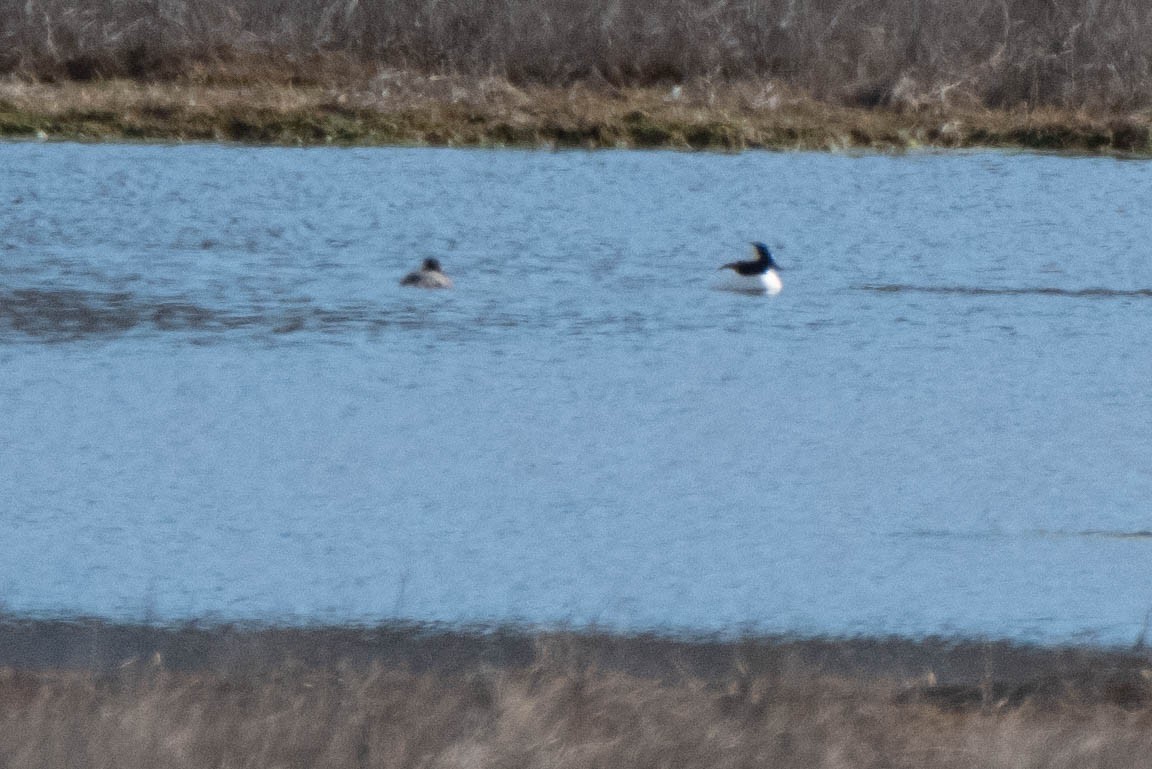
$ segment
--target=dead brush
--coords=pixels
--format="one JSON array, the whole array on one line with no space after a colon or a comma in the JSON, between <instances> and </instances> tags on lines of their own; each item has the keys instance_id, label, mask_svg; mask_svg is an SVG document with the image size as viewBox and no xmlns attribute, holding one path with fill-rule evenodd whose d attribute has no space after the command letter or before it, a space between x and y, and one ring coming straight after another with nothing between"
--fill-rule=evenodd
<instances>
[{"instance_id":1,"label":"dead brush","mask_svg":"<svg viewBox=\"0 0 1152 769\"><path fill-rule=\"evenodd\" d=\"M380 71L496 78L509 83L567 87L580 82L618 86L668 86L701 78L722 82L772 81L822 102L859 107L905 106L912 108L938 103L998 108L1049 106L1117 111L1152 108L1152 7L1134 0L976 0L970 4L946 0L627 0L147 0L0 0L0 73L51 81L120 78L154 81L329 83L362 79Z\"/></svg>"},{"instance_id":2,"label":"dead brush","mask_svg":"<svg viewBox=\"0 0 1152 769\"><path fill-rule=\"evenodd\" d=\"M1152 679L1143 653L892 639L683 639L590 632L426 631L410 628L171 629L74 623L0 622L0 763L7 769L56 766L173 769L213 767L374 767L424 769L551 766L559 769L669 767L701 769L760 766L812 769L1073 769L1084 766L1143 769L1152 750Z\"/></svg>"}]
</instances>

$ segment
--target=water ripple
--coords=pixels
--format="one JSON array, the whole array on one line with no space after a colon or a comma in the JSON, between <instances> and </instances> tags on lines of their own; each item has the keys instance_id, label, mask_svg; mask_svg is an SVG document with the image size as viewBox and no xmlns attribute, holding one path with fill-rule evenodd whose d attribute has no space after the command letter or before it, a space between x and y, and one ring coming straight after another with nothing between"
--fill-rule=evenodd
<instances>
[{"instance_id":1,"label":"water ripple","mask_svg":"<svg viewBox=\"0 0 1152 769\"><path fill-rule=\"evenodd\" d=\"M124 334L132 331L189 332L217 332L248 328L276 333L287 333L308 328L325 330L335 326L374 327L390 322L381 312L359 307L327 309L313 307L273 308L269 309L256 307L242 311L215 308L183 299L142 297L128 292L107 292L61 289L26 288L0 293L0 333L9 332L36 339L55 341Z\"/></svg>"},{"instance_id":2,"label":"water ripple","mask_svg":"<svg viewBox=\"0 0 1152 769\"><path fill-rule=\"evenodd\" d=\"M1002 530L958 530L936 529L915 529L892 534L896 538L954 540L986 540L1024 536L1031 536L1045 538L1089 538L1135 540L1152 539L1152 530L1142 529L1096 529L1074 530L1030 529L1017 532Z\"/></svg>"},{"instance_id":3,"label":"water ripple","mask_svg":"<svg viewBox=\"0 0 1152 769\"><path fill-rule=\"evenodd\" d=\"M855 287L859 290L883 293L918 293L975 296L1053 296L1073 298L1152 298L1152 289L1136 289L1128 290L1097 287L1080 289L1065 289L1053 287L985 287L952 285L954 286L937 286L902 284L867 284Z\"/></svg>"},{"instance_id":4,"label":"water ripple","mask_svg":"<svg viewBox=\"0 0 1152 769\"><path fill-rule=\"evenodd\" d=\"M385 329L440 331L455 338L473 331L552 328L572 337L651 333L654 322L639 312L547 313L528 314L488 309L477 312L434 313L412 304L387 307L364 302L325 307L307 298L294 297L289 301L257 301L228 306L214 306L183 297L150 297L127 291L96 291L75 289L26 288L0 292L0 339L12 337L41 342L62 342L139 333L209 334L243 330L256 334L288 335L298 332L319 332L325 335L374 331Z\"/></svg>"}]
</instances>

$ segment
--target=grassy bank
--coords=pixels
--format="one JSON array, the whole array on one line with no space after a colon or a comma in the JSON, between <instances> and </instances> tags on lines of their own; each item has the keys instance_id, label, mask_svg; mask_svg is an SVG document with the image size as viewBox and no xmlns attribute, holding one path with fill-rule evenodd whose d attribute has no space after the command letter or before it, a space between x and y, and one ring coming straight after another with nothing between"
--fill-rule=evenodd
<instances>
[{"instance_id":1,"label":"grassy bank","mask_svg":"<svg viewBox=\"0 0 1152 769\"><path fill-rule=\"evenodd\" d=\"M935 105L914 109L892 106L864 108L816 101L769 82L714 83L703 81L674 86L516 85L501 79L388 72L344 87L269 82L248 84L151 83L128 80L46 83L15 80L0 81L0 137L99 140L229 141L298 145L398 145L561 147L661 147L722 150L754 148L793 149L880 149L1004 147L1036 150L1152 154L1152 116L1056 107L1004 109Z\"/></svg>"},{"instance_id":2,"label":"grassy bank","mask_svg":"<svg viewBox=\"0 0 1152 769\"><path fill-rule=\"evenodd\" d=\"M82 623L9 621L0 625L0 763L11 769L36 766L199 767L227 766L408 767L716 767L761 766L818 768L941 767L1144 767L1152 749L1152 690L1146 654L1075 648L1036 648L1009 644L888 639L810 640L755 638L731 641L528 631L437 631L415 627L282 629L188 627L173 629Z\"/></svg>"},{"instance_id":3,"label":"grassy bank","mask_svg":"<svg viewBox=\"0 0 1152 769\"><path fill-rule=\"evenodd\" d=\"M68 0L0 0L0 136L93 139L217 140L297 144L394 144L713 148L819 148L996 147L1152 154L1152 7L1132 0L721 0L378 0L98 0L78 5Z\"/></svg>"}]
</instances>

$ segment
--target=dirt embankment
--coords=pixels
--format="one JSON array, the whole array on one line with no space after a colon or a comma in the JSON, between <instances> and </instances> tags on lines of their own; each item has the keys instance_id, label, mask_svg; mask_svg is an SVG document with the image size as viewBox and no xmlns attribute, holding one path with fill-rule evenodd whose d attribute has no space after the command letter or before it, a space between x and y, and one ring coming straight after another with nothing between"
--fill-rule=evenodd
<instances>
[{"instance_id":1,"label":"dirt embankment","mask_svg":"<svg viewBox=\"0 0 1152 769\"><path fill-rule=\"evenodd\" d=\"M694 83L676 86L618 88L604 85L516 86L501 80L391 73L368 85L332 86L153 84L125 81L44 83L0 82L0 137L82 140L225 141L293 145L406 145L553 148L662 148L731 151L747 149L868 150L895 151L922 148L995 148L1142 155L1152 154L1152 118L1143 115L1055 108L997 110L931 105L915 109L888 107L848 107L788 94L772 83Z\"/></svg>"}]
</instances>

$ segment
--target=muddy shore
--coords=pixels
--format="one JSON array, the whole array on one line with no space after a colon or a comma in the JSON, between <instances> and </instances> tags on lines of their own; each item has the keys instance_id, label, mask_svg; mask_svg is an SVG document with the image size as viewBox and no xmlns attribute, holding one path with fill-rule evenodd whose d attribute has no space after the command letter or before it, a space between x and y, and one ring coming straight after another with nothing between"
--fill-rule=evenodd
<instances>
[{"instance_id":1,"label":"muddy shore","mask_svg":"<svg viewBox=\"0 0 1152 769\"><path fill-rule=\"evenodd\" d=\"M981 109L927 104L864 108L818 102L768 82L718 83L697 82L683 86L620 88L579 84L568 87L518 86L496 78L426 76L409 73L386 73L369 81L299 87L281 83L230 84L150 83L127 80L46 83L14 80L0 81L0 138L95 141L218 141L291 146L431 146L557 148L666 148L682 150L879 150L994 148L1140 156L1152 155L1152 116L1145 113L1051 108Z\"/></svg>"},{"instance_id":2,"label":"muddy shore","mask_svg":"<svg viewBox=\"0 0 1152 769\"><path fill-rule=\"evenodd\" d=\"M1018 697L1051 689L1057 682L1106 699L1109 682L1144 680L1152 668L1152 653L1144 648L1030 645L1003 640L883 637L814 638L777 635L727 637L599 632L594 629L550 630L516 626L457 627L394 623L371 626L292 626L189 623L177 626L114 623L96 619L0 619L0 667L27 670L78 670L107 673L144 663L173 671L251 674L290 664L315 669L386 667L422 674L455 675L478 669L523 670L563 661L563 667L616 673L670 683L694 680L717 684L738 676L778 675L782 672L904 682L930 681L939 686L986 687L1016 691Z\"/></svg>"}]
</instances>

